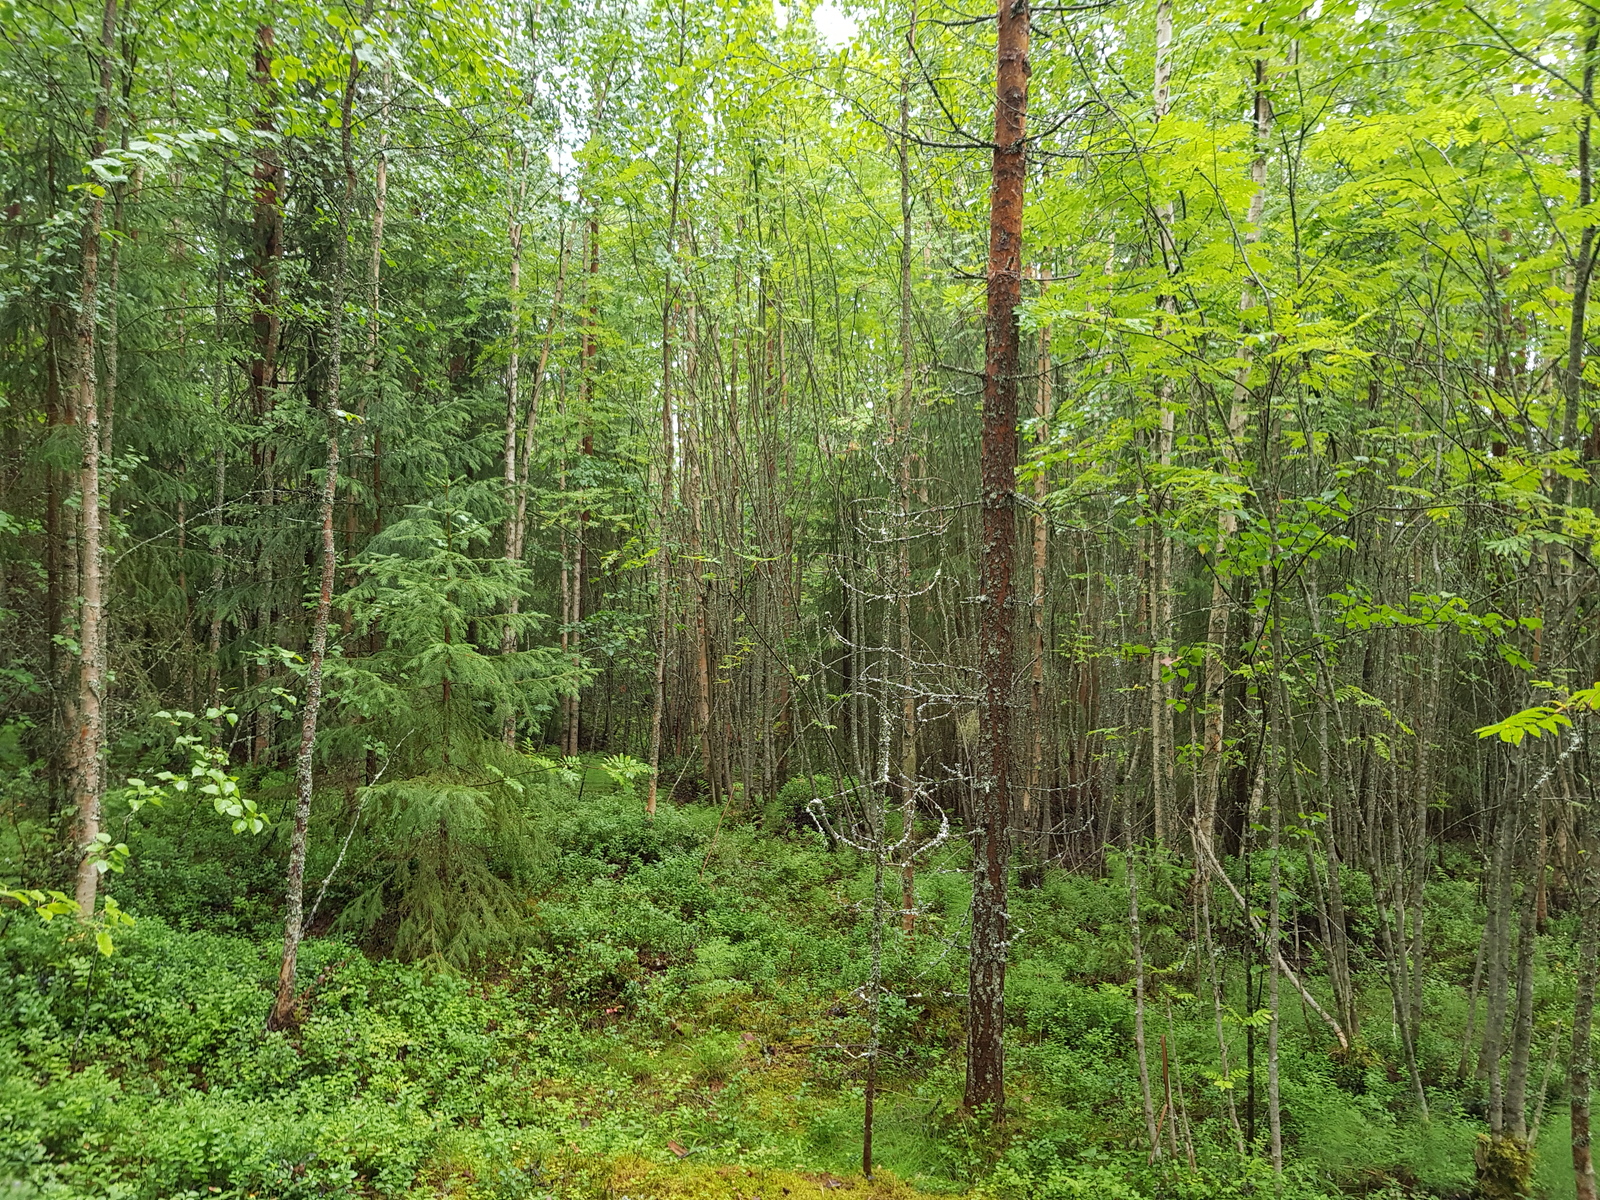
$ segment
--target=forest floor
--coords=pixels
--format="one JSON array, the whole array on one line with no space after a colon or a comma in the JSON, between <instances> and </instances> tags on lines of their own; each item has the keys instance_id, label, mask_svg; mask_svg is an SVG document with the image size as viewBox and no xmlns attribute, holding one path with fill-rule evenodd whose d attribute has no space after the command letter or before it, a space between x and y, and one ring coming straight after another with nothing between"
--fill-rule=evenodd
<instances>
[{"instance_id":1,"label":"forest floor","mask_svg":"<svg viewBox=\"0 0 1600 1200\"><path fill-rule=\"evenodd\" d=\"M1011 1116L1002 1130L960 1111L965 848L952 841L918 867L918 920L908 936L891 916L886 936L883 1070L876 1125L878 1178L867 1184L859 1169L871 863L803 826L786 802L763 813L669 804L648 824L635 797L592 778L546 798L537 871L500 953L465 972L383 956L383 924L361 937L335 928L306 942L302 1022L291 1033L262 1033L279 951L270 854L179 834L177 813L154 819L115 890L139 919L104 959L67 923L0 915L0 1193L8 1197L164 1197L437 1196L616 1200L968 1194L1001 1199L1272 1196L1264 1090L1255 1096L1254 1151L1241 1154L1234 1124L1251 1133L1249 1060L1265 1073L1259 972L1221 914L1224 1073L1209 985L1191 953L1183 869L1148 863L1140 887L1151 978L1146 1020L1153 1088L1167 1154L1149 1163L1133 1034L1126 889L1115 857L1100 875L1047 871L1040 886L1015 892L1016 941L1008 991ZM1478 918L1471 881L1442 876L1430 897L1440 957L1430 965L1428 1038L1419 1050L1430 1086L1431 1120L1417 1118L1376 970L1364 998L1370 1021L1361 1053L1341 1060L1321 1027L1285 1003L1282 1059L1288 1195L1469 1196L1482 1088L1456 1079ZM1545 1112L1536 1178L1541 1196L1572 1195L1562 1103ZM1540 1010L1563 1003L1541 973ZM340 817L332 812L323 840L336 844ZM1560 1064L1543 1082L1557 1096Z\"/></svg>"}]
</instances>

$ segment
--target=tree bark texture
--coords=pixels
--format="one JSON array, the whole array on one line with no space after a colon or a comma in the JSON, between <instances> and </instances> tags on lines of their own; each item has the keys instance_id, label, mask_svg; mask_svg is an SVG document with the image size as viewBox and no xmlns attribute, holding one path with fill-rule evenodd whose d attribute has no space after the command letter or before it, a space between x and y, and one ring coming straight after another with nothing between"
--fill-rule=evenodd
<instances>
[{"instance_id":1,"label":"tree bark texture","mask_svg":"<svg viewBox=\"0 0 1600 1200\"><path fill-rule=\"evenodd\" d=\"M107 662L104 629L104 557L102 539L101 469L102 444L96 364L99 310L99 262L104 190L92 190L81 234L81 268L76 343L75 405L81 443L79 478L81 608L71 758L74 768L72 800L76 809L79 858L74 896L84 918L94 913L100 867L97 854L103 789L104 704ZM107 0L102 7L98 59L99 79L91 159L104 157L111 114L113 55L118 13L117 0Z\"/></svg>"},{"instance_id":2,"label":"tree bark texture","mask_svg":"<svg viewBox=\"0 0 1600 1200\"><path fill-rule=\"evenodd\" d=\"M1021 297L1021 237L1026 176L1025 129L1029 72L1029 4L1002 0L998 7L997 86L990 208L990 241L987 277L986 348L982 413L979 659L981 694L967 1029L965 1107L988 1107L997 1119L1004 1111L1004 987L1008 940L1006 908L1010 795L1014 609L1013 580L1016 546L1014 498L1017 460L1019 333L1017 310Z\"/></svg>"},{"instance_id":3,"label":"tree bark texture","mask_svg":"<svg viewBox=\"0 0 1600 1200\"><path fill-rule=\"evenodd\" d=\"M352 53L343 97L341 136L344 186L336 224L335 253L328 314L328 369L325 397L329 427L325 468L319 505L320 529L320 585L313 620L295 775L296 801L286 885L285 938L275 1001L268 1022L268 1029L284 1029L295 1023L298 952L303 935L303 889L308 827L314 786L313 765L333 591L337 569L334 523L340 453L339 435L343 326L350 216L355 194L351 117L360 68L360 60Z\"/></svg>"}]
</instances>

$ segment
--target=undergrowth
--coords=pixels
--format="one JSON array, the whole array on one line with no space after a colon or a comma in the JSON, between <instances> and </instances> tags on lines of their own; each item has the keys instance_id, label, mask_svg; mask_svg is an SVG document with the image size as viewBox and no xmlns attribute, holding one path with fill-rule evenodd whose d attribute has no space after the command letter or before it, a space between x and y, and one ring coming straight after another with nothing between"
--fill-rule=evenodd
<instances>
[{"instance_id":1,"label":"undergrowth","mask_svg":"<svg viewBox=\"0 0 1600 1200\"><path fill-rule=\"evenodd\" d=\"M7 1197L223 1197L739 1198L846 1194L883 1200L959 1192L995 1200L1271 1197L1264 1095L1249 1118L1249 1013L1242 948L1221 916L1230 1074L1220 1072L1215 1012L1180 951L1187 931L1164 925L1188 880L1175 866L1143 882L1152 982L1147 1018L1158 1095L1170 1085L1183 1129L1163 1118L1164 1158L1148 1160L1134 1052L1125 891L1116 861L1103 878L1054 872L1013 897L1017 936L1008 992L1012 1114L1003 1129L960 1111L965 851L956 842L918 876L919 916L909 937L895 925L887 939L884 1065L876 1128L878 1178L860 1179L868 864L794 821L691 804L643 820L637 798L597 773L530 791L525 820L536 846L506 878L500 922L514 933L465 970L384 952L381 914L356 928L326 920L302 949L303 1021L292 1033L263 1032L277 957L275 878L255 853L184 828L181 812L153 819L117 894L139 919L105 959L65 920L46 925L15 911L0 915L0 1176ZM1322 1028L1286 1001L1282 1074L1288 1163L1280 1194L1467 1197L1472 1191L1472 1143L1482 1125L1479 1085L1456 1080L1464 1012L1458 960L1443 959L1429 988L1430 1032L1419 1049L1431 1087L1429 1119L1413 1111L1399 1048L1387 1041L1387 992L1367 988L1368 1038L1359 1055L1336 1057ZM1564 1124L1553 1104L1539 1142L1536 1180L1542 1195L1569 1195ZM392 849L374 832L375 851L329 888L331 912L395 875ZM1431 897L1439 927L1472 938L1473 890L1442 882ZM334 801L308 877L321 879L347 826ZM1549 974L1540 974L1539 1010L1565 1002Z\"/></svg>"}]
</instances>

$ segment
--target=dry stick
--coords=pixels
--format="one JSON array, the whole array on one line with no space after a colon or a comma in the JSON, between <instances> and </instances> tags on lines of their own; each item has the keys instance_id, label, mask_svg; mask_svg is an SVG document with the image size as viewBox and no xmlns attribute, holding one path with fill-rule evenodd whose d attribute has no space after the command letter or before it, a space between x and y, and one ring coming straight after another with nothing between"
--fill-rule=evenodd
<instances>
[{"instance_id":1,"label":"dry stick","mask_svg":"<svg viewBox=\"0 0 1600 1200\"><path fill-rule=\"evenodd\" d=\"M1575 1200L1596 1200L1596 1186L1591 1141L1592 1024L1596 985L1597 952L1600 948L1600 898L1596 894L1595 855L1591 849L1585 856L1584 882L1587 902L1583 907L1569 1077L1571 1124L1571 1153L1575 1178ZM1585 812L1593 812L1593 792Z\"/></svg>"},{"instance_id":2,"label":"dry stick","mask_svg":"<svg viewBox=\"0 0 1600 1200\"><path fill-rule=\"evenodd\" d=\"M330 882L343 863L354 833L359 825L365 805L391 763L392 755L386 755L383 764L370 783L364 787L357 811L347 832L335 861L321 883L313 903L302 924L302 934L313 925L316 914L324 898ZM409 730L396 745L395 750L411 735Z\"/></svg>"},{"instance_id":3,"label":"dry stick","mask_svg":"<svg viewBox=\"0 0 1600 1200\"><path fill-rule=\"evenodd\" d=\"M1349 1040L1340 1022L1329 1014L1309 991L1296 972L1283 958L1280 948L1271 945L1266 931L1245 898L1219 865L1209 840L1197 824L1194 828L1195 846L1199 850L1201 863L1207 874L1221 880L1239 906L1251 930L1264 947L1269 948L1283 977L1287 979L1306 1005L1312 1009L1336 1037L1342 1050L1349 1051Z\"/></svg>"},{"instance_id":4,"label":"dry stick","mask_svg":"<svg viewBox=\"0 0 1600 1200\"><path fill-rule=\"evenodd\" d=\"M1487 945L1489 940L1487 928L1484 935L1480 938L1475 958L1474 968L1469 990L1469 1004L1464 1036L1456 1072L1457 1078L1461 1080L1466 1079L1470 1054L1475 1028L1479 995L1482 984Z\"/></svg>"},{"instance_id":5,"label":"dry stick","mask_svg":"<svg viewBox=\"0 0 1600 1200\"><path fill-rule=\"evenodd\" d=\"M1161 1055L1164 1114L1171 1114L1172 1119L1167 1128L1169 1148L1175 1157L1178 1152L1177 1132L1178 1124L1177 1111L1174 1105L1168 1038L1167 1034L1161 1034L1159 1039Z\"/></svg>"},{"instance_id":6,"label":"dry stick","mask_svg":"<svg viewBox=\"0 0 1600 1200\"><path fill-rule=\"evenodd\" d=\"M1561 1039L1561 1031L1559 1025L1552 1031L1549 1050L1543 1071L1532 1117L1529 1124L1528 1144L1530 1149L1535 1146L1542 1122L1549 1088L1549 1083L1556 1059Z\"/></svg>"},{"instance_id":7,"label":"dry stick","mask_svg":"<svg viewBox=\"0 0 1600 1200\"><path fill-rule=\"evenodd\" d=\"M1177 1103L1176 1111L1181 1120L1183 1138L1188 1164L1191 1171L1197 1170L1197 1165L1190 1121L1181 1078L1181 1071L1175 1061L1172 1066L1172 1078L1176 1089ZM1168 1028L1167 1038L1171 1040L1175 1054L1177 1045L1171 1001L1169 997L1165 1003ZM1166 1062L1164 1042L1164 1067Z\"/></svg>"},{"instance_id":8,"label":"dry stick","mask_svg":"<svg viewBox=\"0 0 1600 1200\"><path fill-rule=\"evenodd\" d=\"M1149 1161L1153 1163L1161 1157L1160 1130L1155 1113L1146 1047L1145 1014L1145 973L1138 894L1137 868L1131 838L1131 826L1124 802L1124 843L1129 895L1129 929L1134 962L1135 1004L1134 1040L1136 1049L1143 1110L1150 1149Z\"/></svg>"},{"instance_id":9,"label":"dry stick","mask_svg":"<svg viewBox=\"0 0 1600 1200\"><path fill-rule=\"evenodd\" d=\"M1214 1023L1214 1030L1218 1046L1218 1064L1221 1077L1228 1085L1225 1091L1230 1126L1238 1152L1243 1155L1247 1151L1244 1131L1238 1116L1238 1108L1232 1084L1232 1074L1224 1015L1226 1008L1223 995L1224 985L1218 963L1218 954L1213 935L1209 902L1210 890L1206 888L1201 891L1200 903L1204 936L1203 949L1207 957Z\"/></svg>"}]
</instances>

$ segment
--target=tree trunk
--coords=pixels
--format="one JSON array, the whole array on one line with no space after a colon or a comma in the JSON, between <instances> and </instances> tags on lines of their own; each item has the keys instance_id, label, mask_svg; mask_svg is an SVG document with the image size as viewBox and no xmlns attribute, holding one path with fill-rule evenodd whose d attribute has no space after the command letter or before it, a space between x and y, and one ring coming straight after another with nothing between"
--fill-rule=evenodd
<instances>
[{"instance_id":1,"label":"tree trunk","mask_svg":"<svg viewBox=\"0 0 1600 1200\"><path fill-rule=\"evenodd\" d=\"M1519 907L1515 1003L1505 1091L1506 1123L1511 1136L1525 1145L1528 1137L1527 1090L1532 1066L1534 963L1536 952L1536 904L1545 867L1544 815L1542 798L1535 796L1536 848L1531 857L1529 873Z\"/></svg>"},{"instance_id":2,"label":"tree trunk","mask_svg":"<svg viewBox=\"0 0 1600 1200\"><path fill-rule=\"evenodd\" d=\"M504 538L504 556L509 564L521 563L521 519L524 509L519 497L519 471L518 436L521 372L521 269L523 234L522 203L526 194L528 152L524 145L517 172L517 187L508 224L508 237L511 253L509 274L510 342L507 371L507 399L503 459L503 483L507 508ZM515 618L519 611L521 597L513 596L508 605L508 619L502 624L500 646L501 654L513 654L519 649ZM508 708L502 719L502 742L509 749L515 749L517 740L516 711Z\"/></svg>"},{"instance_id":3,"label":"tree trunk","mask_svg":"<svg viewBox=\"0 0 1600 1200\"><path fill-rule=\"evenodd\" d=\"M215 710L221 706L221 647L223 619L222 586L225 578L224 535L227 471L227 447L221 443L215 452L213 493L214 499L209 547L212 556L210 617L207 641L207 706ZM217 255L214 304L214 337L218 347L225 344L228 307L226 287L230 254L228 231L228 172L223 173L217 228ZM224 360L213 364L214 378L211 398L213 410L220 416L224 412L229 363ZM220 737L220 722L215 735Z\"/></svg>"},{"instance_id":4,"label":"tree trunk","mask_svg":"<svg viewBox=\"0 0 1600 1200\"><path fill-rule=\"evenodd\" d=\"M1146 978L1139 903L1137 865L1131 835L1131 822L1125 810L1123 819L1124 829L1124 845L1129 901L1129 928L1134 970L1134 1037L1144 1119L1151 1163L1161 1157L1162 1151L1148 1063L1146 1025Z\"/></svg>"},{"instance_id":5,"label":"tree trunk","mask_svg":"<svg viewBox=\"0 0 1600 1200\"><path fill-rule=\"evenodd\" d=\"M593 374L598 347L596 335L596 285L599 269L599 226L598 209L592 209L586 225L586 291L581 319L582 339L580 356L578 413L583 429L580 447L583 457L593 457L592 410ZM579 514L572 580L569 646L574 669L581 665L579 625L583 619L585 585L588 572L588 526L591 516L589 509L582 509ZM568 698L565 738L567 755L579 754L582 691L576 687Z\"/></svg>"},{"instance_id":6,"label":"tree trunk","mask_svg":"<svg viewBox=\"0 0 1600 1200\"><path fill-rule=\"evenodd\" d=\"M1574 270L1574 287L1570 310L1567 357L1563 376L1564 406L1561 446L1579 452L1578 435L1584 360L1586 307L1593 265L1595 227L1587 221L1581 230ZM1580 119L1577 150L1578 182L1577 207L1584 210L1592 200L1591 135L1595 64L1594 57L1600 28L1592 11L1586 9L1581 92L1583 107ZM1567 480L1567 501L1572 504L1576 480Z\"/></svg>"},{"instance_id":7,"label":"tree trunk","mask_svg":"<svg viewBox=\"0 0 1600 1200\"><path fill-rule=\"evenodd\" d=\"M249 383L252 414L258 419L272 408L280 327L278 310L280 271L283 249L282 167L274 137L259 137L255 153L253 246L251 263L252 323L254 346ZM254 127L263 134L273 134L276 87L271 73L275 31L269 22L257 27L253 69L258 95Z\"/></svg>"},{"instance_id":8,"label":"tree trunk","mask_svg":"<svg viewBox=\"0 0 1600 1200\"><path fill-rule=\"evenodd\" d=\"M982 684L968 999L965 1104L968 1110L986 1106L998 1120L1004 1110L1004 986L1008 936L1006 911L1011 741L1011 689L1013 670L1013 575L1016 537L1014 496L1017 456L1019 329L1016 309L1021 299L1021 246L1026 167L1024 136L1028 93L1030 12L1027 0L1001 0L998 10L995 131L992 170L981 457L981 510L979 672Z\"/></svg>"},{"instance_id":9,"label":"tree trunk","mask_svg":"<svg viewBox=\"0 0 1600 1200\"><path fill-rule=\"evenodd\" d=\"M896 484L900 526L896 558L896 604L898 652L900 656L901 689L899 780L902 800L901 923L902 931L908 935L914 932L916 913L915 859L916 847L915 827L918 802L918 713L911 613L912 563L913 442L916 404L912 301L913 201L909 147L911 81L917 31L917 4L910 4L906 37L907 52L902 63L898 117L897 161L900 198L899 306L900 393L896 427L899 455Z\"/></svg>"},{"instance_id":10,"label":"tree trunk","mask_svg":"<svg viewBox=\"0 0 1600 1200\"><path fill-rule=\"evenodd\" d=\"M1600 945L1600 898L1596 894L1597 875L1593 867L1586 867L1584 874L1583 905L1569 1077L1571 1124L1571 1149L1575 1180L1575 1200L1596 1200L1595 1171L1591 1146L1592 1024L1596 989L1597 955ZM1585 862L1592 861L1592 850Z\"/></svg>"},{"instance_id":11,"label":"tree trunk","mask_svg":"<svg viewBox=\"0 0 1600 1200\"><path fill-rule=\"evenodd\" d=\"M1527 1143L1526 1092L1531 1056L1535 910L1539 874L1543 871L1542 835L1543 815L1536 796L1535 839L1540 845L1530 856L1528 875L1518 905L1514 1006L1511 1013L1510 1053L1502 1081L1499 1041L1505 1014L1506 960L1509 950L1509 917L1515 857L1507 845L1501 866L1498 971L1492 976L1491 1017L1485 1028L1485 1055L1494 1054L1489 1064L1489 1133L1480 1136L1475 1155L1479 1190L1485 1200L1513 1200L1528 1195L1533 1160ZM1506 794L1516 796L1520 789L1508 786ZM1493 1004L1499 992L1500 1005ZM1542 780L1535 789L1542 792Z\"/></svg>"},{"instance_id":12,"label":"tree trunk","mask_svg":"<svg viewBox=\"0 0 1600 1200\"><path fill-rule=\"evenodd\" d=\"M564 294L566 255L566 230L563 222L560 231L557 260L557 271L550 310L538 361L534 371L526 413L520 462L518 470L515 525L517 560L522 561L526 554L527 515L528 495L540 403L547 372L548 361L560 317Z\"/></svg>"},{"instance_id":13,"label":"tree trunk","mask_svg":"<svg viewBox=\"0 0 1600 1200\"><path fill-rule=\"evenodd\" d=\"M340 137L345 183L336 221L335 256L328 317L328 375L324 394L329 425L325 472L320 500L321 556L320 587L313 622L295 775L296 801L287 876L285 938L275 1001L268 1020L268 1029L284 1029L296 1023L296 993L298 952L303 934L303 888L308 826L313 793L313 760L322 692L322 678L337 563L334 528L334 513L340 453L339 438L342 341L350 217L355 195L351 116L360 68L360 59L352 52L344 91Z\"/></svg>"},{"instance_id":14,"label":"tree trunk","mask_svg":"<svg viewBox=\"0 0 1600 1200\"><path fill-rule=\"evenodd\" d=\"M1048 491L1047 473L1040 467L1033 480L1033 504L1030 512L1032 572L1029 612L1029 649L1030 671L1029 707L1031 744L1022 828L1028 847L1029 869L1041 873L1051 824L1049 807L1045 802L1045 763L1048 726L1045 680L1046 638L1045 625L1047 596L1049 528L1044 506ZM1034 415L1038 423L1035 441L1041 448L1049 442L1048 423L1053 407L1050 332L1048 325L1040 327L1037 365L1038 377ZM1049 271L1040 270L1039 279L1041 297L1050 283ZM1158 777L1162 771L1158 762L1153 770ZM1158 825L1157 840L1163 839Z\"/></svg>"},{"instance_id":15,"label":"tree trunk","mask_svg":"<svg viewBox=\"0 0 1600 1200\"><path fill-rule=\"evenodd\" d=\"M77 533L74 507L62 504L69 485L62 469L47 463L44 472L44 565L46 577L45 634L48 678L57 696L55 718L61 735L51 741L48 774L50 820L53 824L63 805L70 804L76 777L73 750L76 719L72 697L77 657L64 655L62 634L74 624L68 609L77 596ZM69 328L65 305L53 286L52 297L46 305L44 359L44 417L49 436L76 422L74 380L69 379L68 344L77 331ZM58 145L54 136L46 142L45 179L50 211L59 213Z\"/></svg>"},{"instance_id":16,"label":"tree trunk","mask_svg":"<svg viewBox=\"0 0 1600 1200\"><path fill-rule=\"evenodd\" d=\"M647 818L653 820L657 807L668 662L671 649L670 562L669 537L673 495L674 425L672 401L673 319L677 304L677 282L671 275L678 266L675 253L683 160L683 141L681 129L675 134L675 154L667 224L669 249L664 274L662 312L661 437L661 466L655 571L658 645L652 702L648 784L645 807ZM679 62L682 66L682 44L680 40Z\"/></svg>"},{"instance_id":17,"label":"tree trunk","mask_svg":"<svg viewBox=\"0 0 1600 1200\"><path fill-rule=\"evenodd\" d=\"M272 73L276 37L270 19L257 26L252 70L256 93L255 127L259 134L253 171L253 220L250 271L252 350L248 385L251 415L258 423L275 407L281 330L280 291L283 250L283 172L275 128L275 112L278 96ZM257 539L258 597L255 635L259 644L270 645L278 641L273 628L273 595L276 570L267 538ZM259 438L252 447L253 462L262 477L258 483L262 504L270 508L276 502L274 446ZM266 761L271 748L274 720L271 705L257 702L249 762L259 765ZM274 670L265 658L260 660L255 673L257 689L264 692Z\"/></svg>"},{"instance_id":18,"label":"tree trunk","mask_svg":"<svg viewBox=\"0 0 1600 1200\"><path fill-rule=\"evenodd\" d=\"M1175 753L1172 710L1168 700L1169 685L1166 674L1172 627L1173 541L1164 519L1165 481L1162 477L1153 490L1157 516L1150 530L1155 551L1150 562L1149 610L1151 655L1149 684L1152 762L1152 797L1156 840L1169 845L1176 811ZM1153 90L1153 114L1157 129L1169 112L1173 13L1172 0L1159 0L1156 12L1156 50ZM1157 465L1164 470L1172 465L1175 426L1171 379L1163 376L1158 389ZM1172 235L1173 207L1169 201L1156 206L1158 248L1169 279L1178 269L1175 240ZM1169 318L1176 315L1176 299L1170 289L1160 298L1163 311Z\"/></svg>"},{"instance_id":19,"label":"tree trunk","mask_svg":"<svg viewBox=\"0 0 1600 1200\"><path fill-rule=\"evenodd\" d=\"M1487 900L1487 969L1485 1013L1477 1076L1488 1083L1490 1133L1499 1134L1504 1115L1501 1064L1503 1052L1508 973L1508 930L1512 891L1512 852L1518 821L1514 807L1508 804L1503 809L1498 829ZM1502 782L1502 789L1509 794L1511 785L1509 780Z\"/></svg>"},{"instance_id":20,"label":"tree trunk","mask_svg":"<svg viewBox=\"0 0 1600 1200\"><path fill-rule=\"evenodd\" d=\"M703 439L698 424L705 407L697 404L684 432L684 453L688 485L685 500L690 522L689 560L695 576L693 589L695 609L693 637L693 653L696 689L696 720L703 776L712 802L720 800L719 781L715 766L712 719L713 705L708 623L708 588L702 556L703 515L701 497Z\"/></svg>"},{"instance_id":21,"label":"tree trunk","mask_svg":"<svg viewBox=\"0 0 1600 1200\"><path fill-rule=\"evenodd\" d=\"M360 391L355 408L359 419L355 424L347 468L348 482L345 495L344 534L347 562L345 579L347 589L356 586L357 574L354 563L360 531L359 490L356 475L366 451L366 433L369 402L382 396L378 375L381 318L382 258L387 201L389 120L392 100L392 66L386 63L381 84L382 97L377 124L377 149L374 173L373 213L370 232L367 284L368 290L368 309L365 358ZM347 606L343 617L345 631L349 631L351 614ZM368 748L368 766L375 771L375 752Z\"/></svg>"},{"instance_id":22,"label":"tree trunk","mask_svg":"<svg viewBox=\"0 0 1600 1200\"><path fill-rule=\"evenodd\" d=\"M1336 702L1334 680L1321 627L1319 595L1313 581L1302 576L1302 590L1314 640L1316 672L1320 685L1318 695L1319 780L1328 813L1322 840L1328 892L1328 966L1337 1013L1353 1044L1359 1041L1360 1031L1353 979L1349 963L1349 941L1343 892L1340 837L1346 805L1356 800L1342 753L1336 760L1331 736L1338 731L1341 749L1347 744L1342 717L1337 717L1330 729L1329 710Z\"/></svg>"},{"instance_id":23,"label":"tree trunk","mask_svg":"<svg viewBox=\"0 0 1600 1200\"><path fill-rule=\"evenodd\" d=\"M1197 823L1209 846L1214 845L1225 747L1225 696L1223 690L1228 675L1225 646L1232 602L1222 573L1225 548L1237 529L1237 517L1230 504L1217 514L1217 533L1212 564L1213 584L1207 628L1203 692L1206 714L1203 748L1203 776L1197 808ZM1255 68L1252 130L1257 150L1251 166L1253 189L1241 254L1248 258L1248 247L1260 239L1266 180L1266 159L1273 115L1265 86L1266 62L1257 59ZM1239 354L1243 362L1235 374L1226 428L1221 443L1226 473L1236 474L1241 457L1240 446L1248 416L1250 396L1248 381L1252 352L1250 342L1242 337ZM1258 301L1253 283L1241 288L1240 311L1247 314ZM1242 318L1243 333L1248 333L1248 318Z\"/></svg>"},{"instance_id":24,"label":"tree trunk","mask_svg":"<svg viewBox=\"0 0 1600 1200\"><path fill-rule=\"evenodd\" d=\"M1281 791L1277 774L1280 748L1287 740L1288 730L1279 727L1288 721L1288 703L1277 704L1279 712L1272 712L1274 699L1286 699L1282 683L1264 704L1271 728L1263 731L1263 745L1257 752L1269 757L1266 765L1269 817L1268 941L1271 948L1268 967L1268 1065L1267 1080L1270 1154L1275 1178L1281 1181L1283 1173L1283 1139L1280 1082L1280 964L1282 951L1281 876ZM1271 619L1273 625L1275 665L1280 672L1286 669L1282 633L1274 580Z\"/></svg>"},{"instance_id":25,"label":"tree trunk","mask_svg":"<svg viewBox=\"0 0 1600 1200\"><path fill-rule=\"evenodd\" d=\"M76 337L77 353L74 401L81 440L81 461L78 480L81 540L79 550L82 600L71 756L75 768L72 795L77 814L78 859L75 899L84 918L94 914L100 866L98 854L103 786L104 715L103 706L106 677L106 648L103 605L104 561L102 541L100 479L102 448L96 365L100 247L103 198L98 190L91 192L81 234L81 273ZM106 0L101 11L98 96L93 121L92 161L104 157L112 97L113 53L117 23L117 0Z\"/></svg>"}]
</instances>

